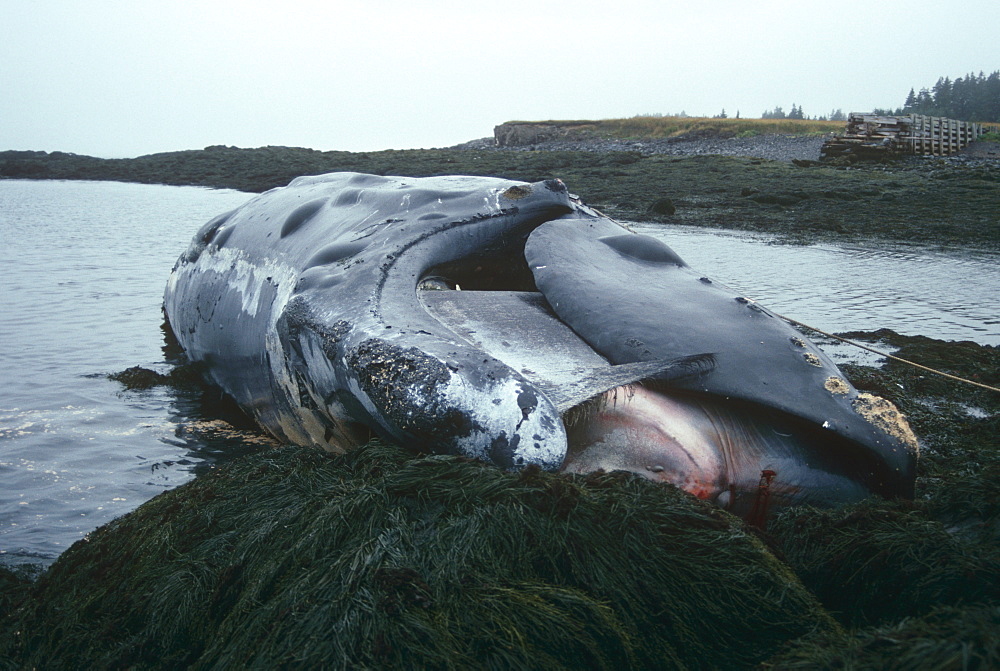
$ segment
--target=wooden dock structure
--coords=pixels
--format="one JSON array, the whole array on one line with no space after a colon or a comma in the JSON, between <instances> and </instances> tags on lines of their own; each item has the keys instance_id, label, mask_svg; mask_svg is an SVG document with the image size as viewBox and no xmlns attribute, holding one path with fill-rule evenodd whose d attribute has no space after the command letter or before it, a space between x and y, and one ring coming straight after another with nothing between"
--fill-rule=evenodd
<instances>
[{"instance_id":1,"label":"wooden dock structure","mask_svg":"<svg viewBox=\"0 0 1000 671\"><path fill-rule=\"evenodd\" d=\"M912 114L900 116L889 116L866 113L850 113L846 133L826 141L821 149L821 157L830 159L845 156L854 156L860 159L876 160L901 155L925 155L944 156L956 153L985 133L982 124L955 120L947 118Z\"/></svg>"}]
</instances>

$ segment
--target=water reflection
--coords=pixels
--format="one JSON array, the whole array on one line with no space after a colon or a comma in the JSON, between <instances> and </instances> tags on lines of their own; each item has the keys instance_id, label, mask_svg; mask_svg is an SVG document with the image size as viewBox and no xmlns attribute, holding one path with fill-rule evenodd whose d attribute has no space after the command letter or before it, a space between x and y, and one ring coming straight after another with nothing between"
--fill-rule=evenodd
<instances>
[{"instance_id":1,"label":"water reflection","mask_svg":"<svg viewBox=\"0 0 1000 671\"><path fill-rule=\"evenodd\" d=\"M170 269L196 229L208 219L249 199L240 192L103 182L40 182L0 179L0 237L4 242L7 261L0 266L0 349L0 403L0 562L39 560L46 563L88 531L128 511L158 493L192 478L195 465L210 463L211 453L225 450L176 436L192 401L165 387L130 393L104 375L135 365L164 366L160 333L162 290Z\"/></svg>"}]
</instances>

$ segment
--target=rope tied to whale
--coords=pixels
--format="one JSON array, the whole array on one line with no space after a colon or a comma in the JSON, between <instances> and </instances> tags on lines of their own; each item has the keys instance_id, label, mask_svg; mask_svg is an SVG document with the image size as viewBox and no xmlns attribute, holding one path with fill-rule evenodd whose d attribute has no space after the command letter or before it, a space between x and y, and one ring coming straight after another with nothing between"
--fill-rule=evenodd
<instances>
[{"instance_id":1,"label":"rope tied to whale","mask_svg":"<svg viewBox=\"0 0 1000 671\"><path fill-rule=\"evenodd\" d=\"M808 329L822 335L845 343L898 362L942 377L1000 393L1000 388L944 372L879 350L850 339L830 333L818 328L778 313L768 309L771 314L797 326ZM748 298L746 300L757 305L755 300Z\"/></svg>"}]
</instances>

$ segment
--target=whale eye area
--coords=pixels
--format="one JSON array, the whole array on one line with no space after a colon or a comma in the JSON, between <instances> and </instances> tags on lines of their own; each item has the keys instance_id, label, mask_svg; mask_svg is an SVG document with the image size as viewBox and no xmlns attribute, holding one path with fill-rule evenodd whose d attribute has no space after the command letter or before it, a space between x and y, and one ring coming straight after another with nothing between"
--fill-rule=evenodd
<instances>
[{"instance_id":1,"label":"whale eye area","mask_svg":"<svg viewBox=\"0 0 1000 671\"><path fill-rule=\"evenodd\" d=\"M216 248L220 248L224 246L233 232L235 228L233 225L220 230L209 245Z\"/></svg>"},{"instance_id":2,"label":"whale eye area","mask_svg":"<svg viewBox=\"0 0 1000 671\"><path fill-rule=\"evenodd\" d=\"M215 239L220 230L237 210L233 210L219 215L209 221L200 229L183 257L184 261L190 263L194 263L211 242Z\"/></svg>"}]
</instances>

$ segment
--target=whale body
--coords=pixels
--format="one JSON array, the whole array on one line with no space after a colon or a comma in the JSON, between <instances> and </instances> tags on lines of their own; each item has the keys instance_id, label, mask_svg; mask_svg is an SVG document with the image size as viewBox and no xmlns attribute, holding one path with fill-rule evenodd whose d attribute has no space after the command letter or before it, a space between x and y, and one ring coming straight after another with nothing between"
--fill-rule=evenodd
<instances>
[{"instance_id":1,"label":"whale body","mask_svg":"<svg viewBox=\"0 0 1000 671\"><path fill-rule=\"evenodd\" d=\"M176 263L166 287L164 307L170 327L189 359L278 440L342 451L377 436L429 452L464 455L511 470L533 465L552 471L629 470L671 484L743 514L758 500L765 472L769 497L777 504L837 504L869 496L912 496L917 443L905 420L888 401L856 391L823 352L770 311L693 271L663 242L635 233L584 204L559 180L527 183L495 178L458 176L417 178L337 173L296 179L206 223Z\"/></svg>"}]
</instances>

